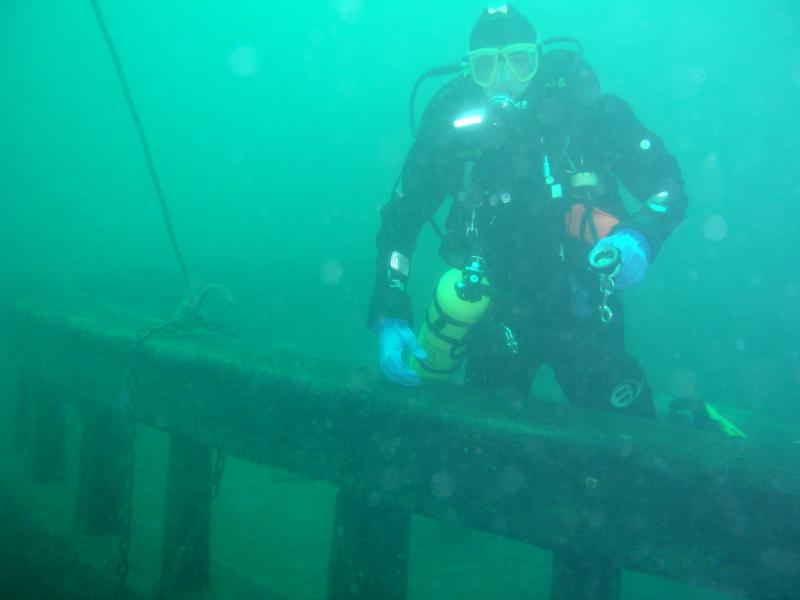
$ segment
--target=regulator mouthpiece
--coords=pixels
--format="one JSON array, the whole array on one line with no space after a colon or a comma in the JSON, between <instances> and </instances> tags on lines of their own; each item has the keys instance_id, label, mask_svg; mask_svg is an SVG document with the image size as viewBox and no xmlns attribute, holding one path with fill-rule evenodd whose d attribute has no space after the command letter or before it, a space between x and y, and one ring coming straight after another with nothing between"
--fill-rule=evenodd
<instances>
[{"instance_id":1,"label":"regulator mouthpiece","mask_svg":"<svg viewBox=\"0 0 800 600\"><path fill-rule=\"evenodd\" d=\"M516 117L529 106L526 100L519 101L514 99L511 95L504 93L500 93L490 97L487 102L486 109L486 121L495 127L504 127L509 126L514 123Z\"/></svg>"}]
</instances>

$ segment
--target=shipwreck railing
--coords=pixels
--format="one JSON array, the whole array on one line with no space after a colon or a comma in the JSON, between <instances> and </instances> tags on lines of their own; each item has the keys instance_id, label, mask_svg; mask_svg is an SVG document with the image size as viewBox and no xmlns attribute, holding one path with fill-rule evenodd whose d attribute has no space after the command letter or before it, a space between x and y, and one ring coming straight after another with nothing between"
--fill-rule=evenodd
<instances>
[{"instance_id":1,"label":"shipwreck railing","mask_svg":"<svg viewBox=\"0 0 800 600\"><path fill-rule=\"evenodd\" d=\"M516 403L448 385L427 385L410 391L382 383L376 374L306 357L273 352L244 340L197 334L135 342L138 323L122 318L56 311L28 304L15 304L3 312L20 376L18 444L32 444L35 475L41 480L58 479L64 470L58 415L65 398L79 403L84 424L77 518L80 529L89 534L108 534L120 531L119 506L124 503L125 423L119 419L120 405L135 407L135 419L172 435L164 529L161 591L164 596L209 584L212 449L338 485L328 585L330 599L405 598L410 517L413 513L454 522L554 550L552 598L564 600L619 599L621 570L625 568L763 600L800 598L800 449L744 439L733 440L664 423L542 403L522 410Z\"/></svg>"}]
</instances>

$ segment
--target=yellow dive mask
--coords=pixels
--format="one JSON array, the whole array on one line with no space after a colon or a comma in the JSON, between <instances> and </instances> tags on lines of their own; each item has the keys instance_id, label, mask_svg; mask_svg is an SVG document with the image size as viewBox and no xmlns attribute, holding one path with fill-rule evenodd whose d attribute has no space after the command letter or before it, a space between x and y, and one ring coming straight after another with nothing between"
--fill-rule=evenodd
<instances>
[{"instance_id":1,"label":"yellow dive mask","mask_svg":"<svg viewBox=\"0 0 800 600\"><path fill-rule=\"evenodd\" d=\"M471 77L478 86L486 88L491 86L496 78L500 59L502 57L511 75L524 84L529 81L536 75L539 64L539 46L534 43L519 43L509 45L501 49L495 48L480 48L468 52L467 56Z\"/></svg>"}]
</instances>

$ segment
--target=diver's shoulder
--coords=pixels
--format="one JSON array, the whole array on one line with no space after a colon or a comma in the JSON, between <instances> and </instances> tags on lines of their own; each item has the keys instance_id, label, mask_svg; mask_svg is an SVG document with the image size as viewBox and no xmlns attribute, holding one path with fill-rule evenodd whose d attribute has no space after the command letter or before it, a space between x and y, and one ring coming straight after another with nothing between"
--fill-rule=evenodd
<instances>
[{"instance_id":1,"label":"diver's shoulder","mask_svg":"<svg viewBox=\"0 0 800 600\"><path fill-rule=\"evenodd\" d=\"M564 93L577 105L590 106L596 102L602 94L601 84L595 70L581 55L574 51L563 49L556 49L547 52L543 55L538 73L534 81L534 93L547 96L556 91L560 94Z\"/></svg>"},{"instance_id":2,"label":"diver's shoulder","mask_svg":"<svg viewBox=\"0 0 800 600\"><path fill-rule=\"evenodd\" d=\"M420 122L420 131L434 131L451 123L458 115L482 105L483 99L483 92L467 76L459 76L443 84L433 96L426 107Z\"/></svg>"},{"instance_id":3,"label":"diver's shoulder","mask_svg":"<svg viewBox=\"0 0 800 600\"><path fill-rule=\"evenodd\" d=\"M633 112L631 105L620 96L612 93L602 93L596 98L591 106L594 116L613 121L618 121L624 118L631 116Z\"/></svg>"}]
</instances>

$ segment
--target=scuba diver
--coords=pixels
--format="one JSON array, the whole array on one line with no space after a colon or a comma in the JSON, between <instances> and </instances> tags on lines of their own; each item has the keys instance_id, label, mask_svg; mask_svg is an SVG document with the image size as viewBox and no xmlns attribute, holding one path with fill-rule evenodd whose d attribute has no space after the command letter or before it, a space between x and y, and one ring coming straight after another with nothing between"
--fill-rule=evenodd
<instances>
[{"instance_id":1,"label":"scuba diver","mask_svg":"<svg viewBox=\"0 0 800 600\"><path fill-rule=\"evenodd\" d=\"M482 12L471 32L464 73L444 85L429 103L390 199L381 211L382 223L377 239L376 279L367 323L379 336L381 370L390 381L407 386L418 385L422 379L448 379L466 358L465 383L483 388L528 396L537 367L550 364L567 399L575 404L649 417L656 416L651 391L640 364L626 351L622 308L617 291L639 284L666 239L685 217L687 199L679 166L659 137L638 121L628 103L613 95L602 93L596 75L582 57L580 43L567 38L540 41L532 24L510 4L494 2ZM411 258L420 229L433 217L446 197L452 199L439 251L451 269L442 277L418 336L413 332L412 308L405 289L411 270ZM642 204L636 212L626 211L619 184ZM438 75L456 70L452 68L433 69L429 74ZM678 408L695 410L687 400Z\"/></svg>"}]
</instances>

